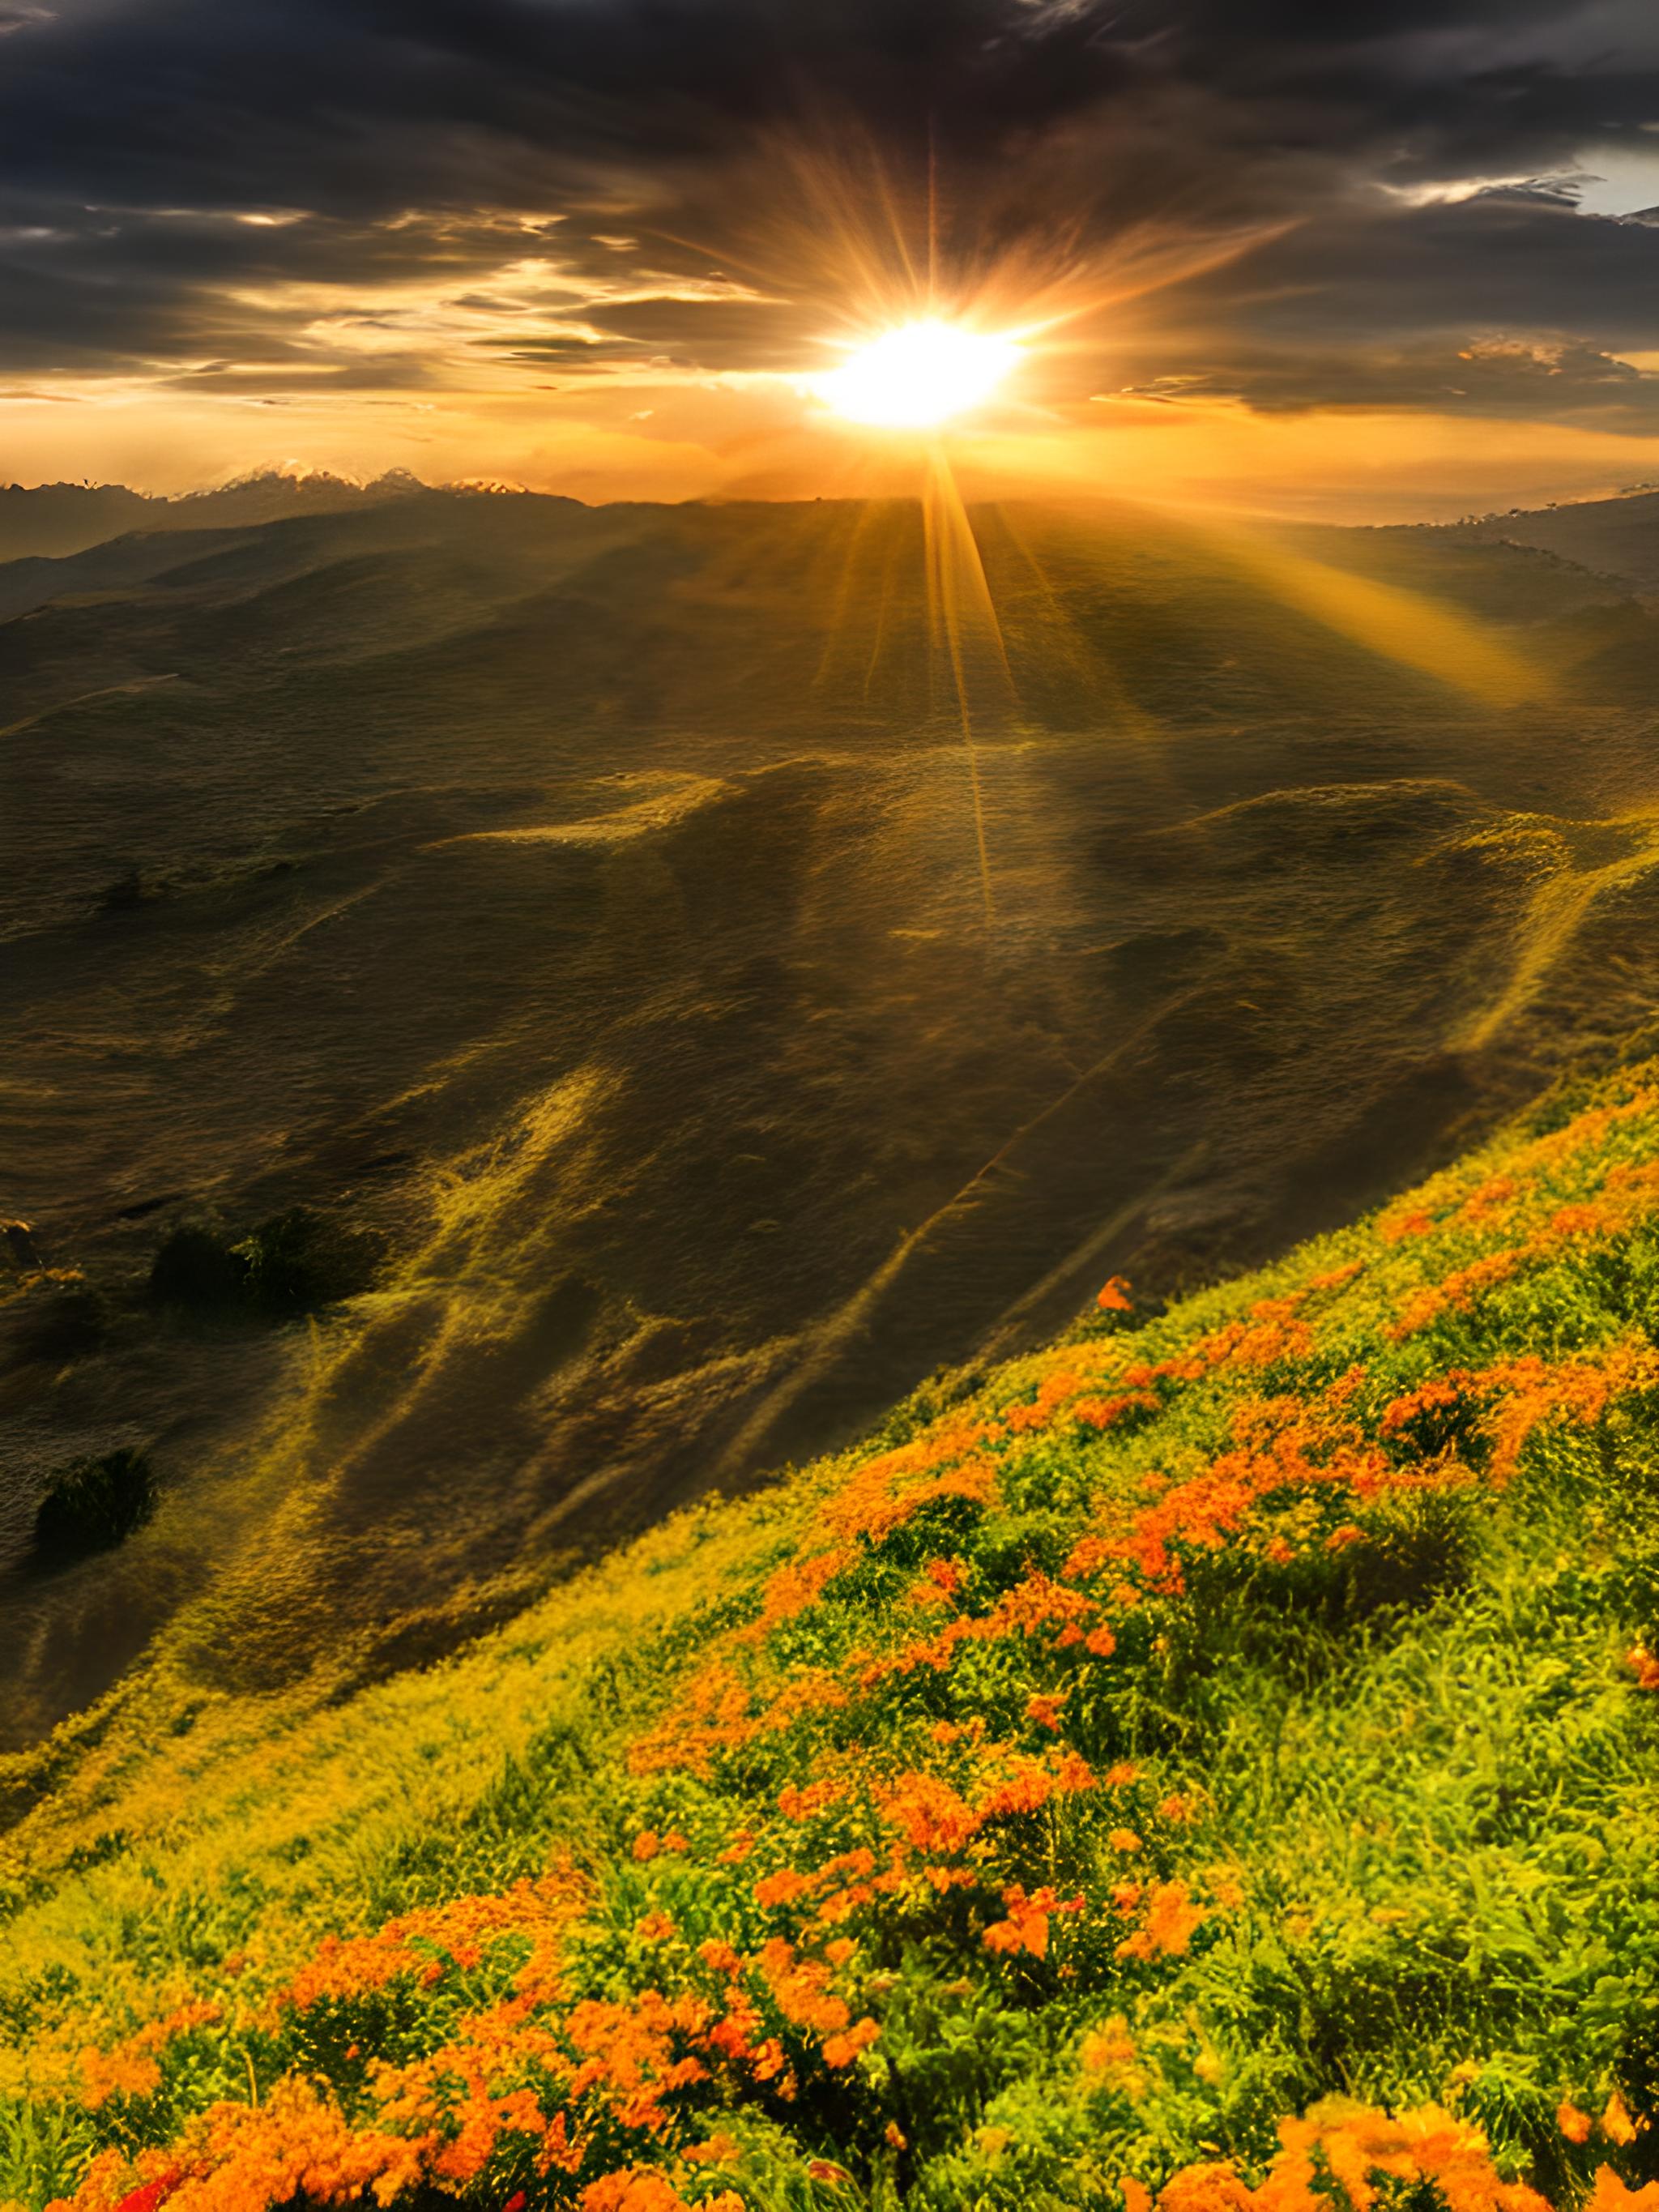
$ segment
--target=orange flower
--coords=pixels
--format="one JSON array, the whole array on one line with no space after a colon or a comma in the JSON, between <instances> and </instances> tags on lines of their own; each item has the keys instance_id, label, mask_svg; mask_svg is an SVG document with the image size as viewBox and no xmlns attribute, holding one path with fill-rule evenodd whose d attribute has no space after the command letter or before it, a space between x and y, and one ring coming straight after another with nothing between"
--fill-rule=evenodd
<instances>
[{"instance_id":1,"label":"orange flower","mask_svg":"<svg viewBox=\"0 0 1659 2212\"><path fill-rule=\"evenodd\" d=\"M1594 2124L1591 2116L1569 2101L1563 2101L1558 2108L1557 2119L1559 2131L1565 2139L1576 2144L1581 2144L1588 2140Z\"/></svg>"},{"instance_id":2,"label":"orange flower","mask_svg":"<svg viewBox=\"0 0 1659 2212\"><path fill-rule=\"evenodd\" d=\"M878 1784L874 1795L888 1824L900 1831L916 1849L927 1851L957 1849L971 1838L981 1824L981 1818L948 1784L925 1773L914 1771L898 1777L891 1784Z\"/></svg>"},{"instance_id":3,"label":"orange flower","mask_svg":"<svg viewBox=\"0 0 1659 2212\"><path fill-rule=\"evenodd\" d=\"M1445 1277L1441 1283L1414 1291L1386 1333L1396 1342L1419 1329L1444 1310L1464 1310L1485 1291L1512 1276L1522 1263L1523 1253L1516 1248L1487 1255Z\"/></svg>"},{"instance_id":4,"label":"orange flower","mask_svg":"<svg viewBox=\"0 0 1659 2212\"><path fill-rule=\"evenodd\" d=\"M1468 1378L1464 1370L1453 1370L1443 1376L1431 1378L1413 1391L1390 1401L1382 1411L1378 1425L1384 1435L1396 1434L1421 1413L1452 1409L1462 1404L1463 1385Z\"/></svg>"},{"instance_id":5,"label":"orange flower","mask_svg":"<svg viewBox=\"0 0 1659 2212\"><path fill-rule=\"evenodd\" d=\"M1158 1401L1143 1392L1130 1392L1110 1397L1092 1396L1076 1399L1067 1409L1070 1419L1097 1429L1105 1429L1114 1425L1128 1412L1156 1410Z\"/></svg>"},{"instance_id":6,"label":"orange flower","mask_svg":"<svg viewBox=\"0 0 1659 2212\"><path fill-rule=\"evenodd\" d=\"M757 1904L768 1909L796 1902L817 1885L817 1878L806 1876L793 1869L783 1869L763 1878L753 1886L753 1894Z\"/></svg>"},{"instance_id":7,"label":"orange flower","mask_svg":"<svg viewBox=\"0 0 1659 2212\"><path fill-rule=\"evenodd\" d=\"M824 2040L821 2047L825 2063L833 2069L840 2069L852 2063L860 2052L878 2039L882 2029L875 2021L866 2017L843 2033L833 2034Z\"/></svg>"},{"instance_id":8,"label":"orange flower","mask_svg":"<svg viewBox=\"0 0 1659 2212\"><path fill-rule=\"evenodd\" d=\"M771 1577L763 1589L761 1615L743 1634L745 1641L758 1641L772 1629L815 1604L830 1582L848 1565L853 1554L846 1548L836 1548L784 1566Z\"/></svg>"},{"instance_id":9,"label":"orange flower","mask_svg":"<svg viewBox=\"0 0 1659 2212\"><path fill-rule=\"evenodd\" d=\"M400 1976L413 1976L428 1987L441 1978L450 1962L470 1969L497 1941L527 1933L538 1945L551 1944L585 1901L585 1888L567 1874L526 1881L499 1893L464 1897L399 1916L371 1935L344 1939L325 1936L313 1957L270 2002L273 2016L289 2006L302 2013L325 1997L360 1996L379 1990Z\"/></svg>"},{"instance_id":10,"label":"orange flower","mask_svg":"<svg viewBox=\"0 0 1659 2212\"><path fill-rule=\"evenodd\" d=\"M994 1433L988 1425L951 1416L903 1445L862 1462L820 1509L819 1522L826 1533L846 1540L860 1535L875 1543L910 1519L924 1504L942 1498L961 1498L988 1504L996 1494L997 1466L978 1451Z\"/></svg>"},{"instance_id":11,"label":"orange flower","mask_svg":"<svg viewBox=\"0 0 1659 2212\"><path fill-rule=\"evenodd\" d=\"M1583 2212L1659 2212L1659 2180L1652 2181L1636 2190L1630 2189L1609 2166L1599 2166L1590 2197L1587 2200Z\"/></svg>"},{"instance_id":12,"label":"orange flower","mask_svg":"<svg viewBox=\"0 0 1659 2212\"><path fill-rule=\"evenodd\" d=\"M778 1799L779 1808L785 1817L794 1821L805 1820L839 1802L847 1793L840 1784L821 1780L803 1789L793 1784L786 1784Z\"/></svg>"},{"instance_id":13,"label":"orange flower","mask_svg":"<svg viewBox=\"0 0 1659 2212\"><path fill-rule=\"evenodd\" d=\"M680 2154L690 2164L710 2164L730 2165L737 2162L740 2155L739 2145L731 2137L720 2131L706 2139L690 2145Z\"/></svg>"},{"instance_id":14,"label":"orange flower","mask_svg":"<svg viewBox=\"0 0 1659 2212\"><path fill-rule=\"evenodd\" d=\"M1378 1233L1385 1243L1395 1243L1411 1238L1419 1238L1431 1233L1435 1225L1432 1216L1425 1211L1416 1210L1407 1214L1378 1223Z\"/></svg>"},{"instance_id":15,"label":"orange flower","mask_svg":"<svg viewBox=\"0 0 1659 2212\"><path fill-rule=\"evenodd\" d=\"M113 2095L142 2100L150 2095L161 2086L161 2074L158 2061L146 2051L136 2050L129 2044L107 2055L90 2046L79 2054L82 2101L88 2110L96 2111Z\"/></svg>"},{"instance_id":16,"label":"orange flower","mask_svg":"<svg viewBox=\"0 0 1659 2212\"><path fill-rule=\"evenodd\" d=\"M1131 1310L1131 1285L1121 1276L1113 1276L1097 1295L1097 1307L1103 1311L1127 1311Z\"/></svg>"},{"instance_id":17,"label":"orange flower","mask_svg":"<svg viewBox=\"0 0 1659 2212\"><path fill-rule=\"evenodd\" d=\"M1635 2141L1638 2124L1633 2121L1619 2091L1615 2088L1609 2097L1601 2119L1601 2130L1608 2140L1622 2147Z\"/></svg>"},{"instance_id":18,"label":"orange flower","mask_svg":"<svg viewBox=\"0 0 1659 2212\"><path fill-rule=\"evenodd\" d=\"M1487 1421L1493 1442L1488 1479L1501 1483L1514 1472L1528 1437L1545 1421L1563 1417L1585 1427L1598 1422L1614 1397L1650 1386L1659 1377L1659 1358L1644 1340L1635 1339L1613 1343L1589 1354L1552 1364L1532 1354L1497 1364L1470 1379L1474 1389L1501 1401Z\"/></svg>"},{"instance_id":19,"label":"orange flower","mask_svg":"<svg viewBox=\"0 0 1659 2212\"><path fill-rule=\"evenodd\" d=\"M1040 1958L1047 1954L1049 1934L1049 1916L1058 1904L1054 1892L1045 1887L1029 1899L1023 1887L1018 1886L1004 1890L1003 1900L1008 1910L1006 1917L987 1927L981 1938L988 1950L1010 1954L1025 1952Z\"/></svg>"},{"instance_id":20,"label":"orange flower","mask_svg":"<svg viewBox=\"0 0 1659 2212\"><path fill-rule=\"evenodd\" d=\"M1099 2074L1131 2063L1136 2056L1136 2047L1124 2016L1120 2014L1109 2018L1103 2029L1085 2036L1080 2050L1085 2070Z\"/></svg>"},{"instance_id":21,"label":"orange flower","mask_svg":"<svg viewBox=\"0 0 1659 2212\"><path fill-rule=\"evenodd\" d=\"M680 1689L672 1711L656 1727L635 1741L628 1753L628 1765L636 1775L682 1767L696 1774L708 1775L714 1755L722 1749L741 1747L758 1733L748 1687L729 1668L716 1663Z\"/></svg>"},{"instance_id":22,"label":"orange flower","mask_svg":"<svg viewBox=\"0 0 1659 2212\"><path fill-rule=\"evenodd\" d=\"M1150 1893L1140 1929L1116 1946L1117 1957L1146 1962L1158 1956L1182 1954L1188 1950L1192 1935L1205 1917L1204 1910L1191 1902L1188 1885L1182 1880L1154 1884Z\"/></svg>"},{"instance_id":23,"label":"orange flower","mask_svg":"<svg viewBox=\"0 0 1659 2212\"><path fill-rule=\"evenodd\" d=\"M1478 1188L1465 1200L1458 1212L1458 1219L1477 1225L1499 1207L1505 1206L1516 1196L1516 1184L1510 1178L1502 1175L1491 1178Z\"/></svg>"},{"instance_id":24,"label":"orange flower","mask_svg":"<svg viewBox=\"0 0 1659 2212\"><path fill-rule=\"evenodd\" d=\"M580 2212L690 2212L685 2202L658 2169L636 2166L604 2177L586 2185L579 2200Z\"/></svg>"},{"instance_id":25,"label":"orange flower","mask_svg":"<svg viewBox=\"0 0 1659 2212\"><path fill-rule=\"evenodd\" d=\"M1170 2179L1159 2196L1161 2212L1320 2212L1332 2202L1316 2183L1316 2150L1353 2212L1365 2212L1378 2201L1372 2173L1402 2182L1430 2183L1455 2212L1550 2212L1542 2197L1522 2185L1503 2182L1482 2133L1430 2105L1391 2118L1365 2108L1335 2100L1280 2127L1281 2148L1260 2190L1248 2189L1230 2161L1185 2166ZM1627 2212L1611 2197L1599 2212Z\"/></svg>"}]
</instances>

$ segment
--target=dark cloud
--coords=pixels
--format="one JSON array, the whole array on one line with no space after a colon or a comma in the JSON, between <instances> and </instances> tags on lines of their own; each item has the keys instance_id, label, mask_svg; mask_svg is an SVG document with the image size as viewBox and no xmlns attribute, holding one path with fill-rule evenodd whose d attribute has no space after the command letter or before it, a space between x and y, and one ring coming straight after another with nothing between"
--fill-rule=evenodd
<instances>
[{"instance_id":1,"label":"dark cloud","mask_svg":"<svg viewBox=\"0 0 1659 2212\"><path fill-rule=\"evenodd\" d=\"M1370 404L1527 412L1648 428L1650 384L1614 356L1659 343L1659 228L1586 212L1565 173L1604 157L1659 167L1659 15L1646 0L0 0L0 368L20 374L132 370L274 393L289 376L399 387L439 376L454 355L512 371L665 361L688 370L786 369L823 322L833 255L892 244L887 207L915 243L930 163L939 183L939 252L964 281L1005 258L1070 282L1144 259L1167 275L1232 233L1260 242L1172 292L1161 357L1118 362L1124 381L1229 392L1261 408Z\"/></svg>"},{"instance_id":2,"label":"dark cloud","mask_svg":"<svg viewBox=\"0 0 1659 2212\"><path fill-rule=\"evenodd\" d=\"M1557 420L1618 432L1655 433L1659 382L1619 356L1659 350L1659 228L1641 218L1592 219L1564 193L1522 189L1485 191L1459 203L1406 209L1349 200L1268 242L1245 261L1194 279L1181 301L1187 328L1119 361L1124 383L1158 392L1234 396L1265 410L1366 405Z\"/></svg>"},{"instance_id":3,"label":"dark cloud","mask_svg":"<svg viewBox=\"0 0 1659 2212\"><path fill-rule=\"evenodd\" d=\"M1659 347L1659 235L1642 223L1586 218L1565 198L1538 191L1486 192L1459 204L1401 211L1338 212L1266 247L1249 272L1256 296L1250 319L1258 333L1286 344L1342 337L1362 342L1450 331L1567 331L1607 350ZM1214 285L1219 307L1227 291L1243 306L1245 285L1236 270Z\"/></svg>"},{"instance_id":4,"label":"dark cloud","mask_svg":"<svg viewBox=\"0 0 1659 2212\"><path fill-rule=\"evenodd\" d=\"M1316 408L1401 409L1530 421L1546 418L1636 434L1659 434L1659 377L1581 343L1493 339L1462 346L1421 345L1395 351L1237 352L1218 365L1202 371L1166 374L1097 398L1103 403L1153 401L1176 407L1214 398L1240 399L1262 412L1303 412Z\"/></svg>"}]
</instances>

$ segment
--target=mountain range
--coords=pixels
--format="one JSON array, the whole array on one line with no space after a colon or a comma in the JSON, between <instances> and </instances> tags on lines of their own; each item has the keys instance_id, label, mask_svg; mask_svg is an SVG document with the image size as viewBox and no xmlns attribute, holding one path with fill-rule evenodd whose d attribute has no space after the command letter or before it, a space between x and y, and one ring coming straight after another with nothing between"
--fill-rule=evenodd
<instances>
[{"instance_id":1,"label":"mountain range","mask_svg":"<svg viewBox=\"0 0 1659 2212\"><path fill-rule=\"evenodd\" d=\"M361 482L320 471L266 469L250 472L219 487L172 496L140 493L120 484L58 483L27 488L15 483L0 486L0 561L70 556L124 533L252 526L301 514L344 512L426 489L412 474L400 468Z\"/></svg>"}]
</instances>

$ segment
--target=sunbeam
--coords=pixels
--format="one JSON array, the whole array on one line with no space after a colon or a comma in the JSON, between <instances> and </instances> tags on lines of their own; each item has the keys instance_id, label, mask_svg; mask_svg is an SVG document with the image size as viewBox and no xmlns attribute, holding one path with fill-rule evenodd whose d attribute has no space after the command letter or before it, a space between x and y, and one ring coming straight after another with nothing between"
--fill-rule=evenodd
<instances>
[{"instance_id":1,"label":"sunbeam","mask_svg":"<svg viewBox=\"0 0 1659 2212\"><path fill-rule=\"evenodd\" d=\"M1013 690L1004 639L974 530L944 445L937 442L929 452L923 495L927 605L932 635L944 653L968 763L974 833L986 926L994 926L996 912L979 747L994 715L1005 723L1013 706Z\"/></svg>"}]
</instances>

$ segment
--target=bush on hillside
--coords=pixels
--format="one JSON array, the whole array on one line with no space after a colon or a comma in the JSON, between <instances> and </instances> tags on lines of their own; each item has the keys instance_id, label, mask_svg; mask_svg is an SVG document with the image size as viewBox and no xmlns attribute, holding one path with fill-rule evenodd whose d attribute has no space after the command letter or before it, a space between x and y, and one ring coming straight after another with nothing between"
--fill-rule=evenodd
<instances>
[{"instance_id":1,"label":"bush on hillside","mask_svg":"<svg viewBox=\"0 0 1659 2212\"><path fill-rule=\"evenodd\" d=\"M367 1289L373 1278L376 1254L368 1238L330 1218L301 1205L266 1220L233 1249L229 1256L244 1263L244 1297L254 1309L271 1317L284 1318L314 1310Z\"/></svg>"},{"instance_id":2,"label":"bush on hillside","mask_svg":"<svg viewBox=\"0 0 1659 2212\"><path fill-rule=\"evenodd\" d=\"M148 1462L132 1448L121 1448L106 1455L79 1460L58 1475L47 1490L37 1510L34 1534L37 1553L50 1559L65 1559L115 1547L150 1519L155 1506L155 1480Z\"/></svg>"},{"instance_id":3,"label":"bush on hillside","mask_svg":"<svg viewBox=\"0 0 1659 2212\"><path fill-rule=\"evenodd\" d=\"M149 1281L150 1293L163 1303L205 1310L240 1308L243 1300L248 1263L211 1232L198 1225L188 1224L173 1231L159 1249L152 1264Z\"/></svg>"},{"instance_id":4,"label":"bush on hillside","mask_svg":"<svg viewBox=\"0 0 1659 2212\"><path fill-rule=\"evenodd\" d=\"M377 1253L369 1237L313 1209L301 1205L267 1219L234 1245L198 1224L176 1229L158 1250L149 1277L151 1294L165 1303L205 1312L256 1315L270 1319L288 1319L320 1309L366 1289L373 1278Z\"/></svg>"}]
</instances>

